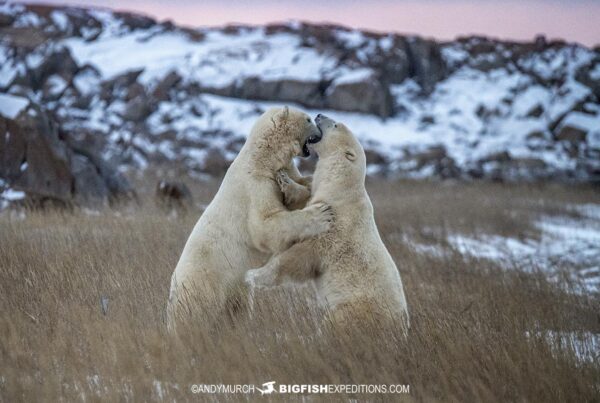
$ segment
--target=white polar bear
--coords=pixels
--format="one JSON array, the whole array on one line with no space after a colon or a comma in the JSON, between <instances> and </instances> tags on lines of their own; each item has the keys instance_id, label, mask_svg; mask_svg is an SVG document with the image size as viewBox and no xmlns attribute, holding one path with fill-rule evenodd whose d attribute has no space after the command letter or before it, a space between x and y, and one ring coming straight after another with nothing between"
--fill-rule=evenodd
<instances>
[{"instance_id":1,"label":"white polar bear","mask_svg":"<svg viewBox=\"0 0 600 403\"><path fill-rule=\"evenodd\" d=\"M319 140L320 133L308 115L300 111L287 108L271 108L258 119L241 151L228 170L217 193L196 224L186 244L172 276L167 312L167 323L172 330L180 317L200 312L202 319L221 320L226 309L235 309L237 304L244 303L244 274L247 268L263 265L274 253L285 250L295 243L317 235L329 229L333 214L330 207L324 203L314 203L302 210L289 211L282 203L282 195L275 179L276 172L283 169L297 182L310 186L310 178L301 177L292 160L295 155L308 154L307 142Z\"/></svg>"},{"instance_id":2,"label":"white polar bear","mask_svg":"<svg viewBox=\"0 0 600 403\"><path fill-rule=\"evenodd\" d=\"M315 120L323 135L321 141L311 146L319 156L312 184L312 195L306 206L322 205L323 201L334 208L335 220L330 230L315 238L296 244L284 252L273 257L261 268L249 271L246 275L247 282L257 287L276 286L288 280L300 282L314 279L318 295L328 306L334 324L353 326L368 322L395 326L407 330L409 325L409 317L402 283L398 269L380 237L374 218L372 205L365 188L366 160L363 148L354 136L344 125L319 114ZM286 201L298 202L308 191L283 172L277 176Z\"/></svg>"}]
</instances>

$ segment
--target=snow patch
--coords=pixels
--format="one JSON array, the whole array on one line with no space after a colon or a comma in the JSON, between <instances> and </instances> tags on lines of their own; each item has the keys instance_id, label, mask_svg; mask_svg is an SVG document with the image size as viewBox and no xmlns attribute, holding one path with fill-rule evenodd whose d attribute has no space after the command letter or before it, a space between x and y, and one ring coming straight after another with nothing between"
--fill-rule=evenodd
<instances>
[{"instance_id":1,"label":"snow patch","mask_svg":"<svg viewBox=\"0 0 600 403\"><path fill-rule=\"evenodd\" d=\"M596 131L600 131L600 115L591 115L579 112L572 112L564 118L561 123L560 127L569 126L573 127L578 128L586 132Z\"/></svg>"},{"instance_id":2,"label":"snow patch","mask_svg":"<svg viewBox=\"0 0 600 403\"><path fill-rule=\"evenodd\" d=\"M14 201L23 199L26 195L25 192L11 189L7 189L0 193L0 199L3 199L9 201Z\"/></svg>"},{"instance_id":3,"label":"snow patch","mask_svg":"<svg viewBox=\"0 0 600 403\"><path fill-rule=\"evenodd\" d=\"M350 48L355 48L361 46L365 41L365 37L361 31L355 30L340 30L335 33L338 40L344 43L344 45Z\"/></svg>"},{"instance_id":4,"label":"snow patch","mask_svg":"<svg viewBox=\"0 0 600 403\"><path fill-rule=\"evenodd\" d=\"M596 64L589 74L591 79L594 80L600 80L600 63L598 64Z\"/></svg>"},{"instance_id":5,"label":"snow patch","mask_svg":"<svg viewBox=\"0 0 600 403\"><path fill-rule=\"evenodd\" d=\"M62 31L66 31L67 30L69 26L69 22L68 18L64 12L58 11L53 11L50 16L55 25Z\"/></svg>"},{"instance_id":6,"label":"snow patch","mask_svg":"<svg viewBox=\"0 0 600 403\"><path fill-rule=\"evenodd\" d=\"M582 362L597 363L600 358L600 334L594 333L587 331L580 332L570 331L563 331L545 330L547 331L526 332L525 336L530 339L534 337L542 338L551 346L552 350L569 350L573 351L578 360Z\"/></svg>"},{"instance_id":7,"label":"snow patch","mask_svg":"<svg viewBox=\"0 0 600 403\"><path fill-rule=\"evenodd\" d=\"M484 235L476 238L453 234L448 237L448 242L458 251L463 254L495 261L508 269L516 265L547 271L551 277L558 275L560 270L566 269L573 272L573 279L584 284L584 289L580 291L600 292L600 222L598 218L600 205L588 205L579 208L588 214L583 220L564 217L544 217L535 224L542 231L540 240L529 239L521 240L494 235Z\"/></svg>"},{"instance_id":8,"label":"snow patch","mask_svg":"<svg viewBox=\"0 0 600 403\"><path fill-rule=\"evenodd\" d=\"M15 119L29 104L29 100L25 98L20 97L7 94L0 94L0 115L8 119Z\"/></svg>"},{"instance_id":9,"label":"snow patch","mask_svg":"<svg viewBox=\"0 0 600 403\"><path fill-rule=\"evenodd\" d=\"M346 72L342 75L336 78L333 83L335 85L350 84L362 82L374 79L373 77L374 73L372 69L366 68L359 68L361 69L350 70Z\"/></svg>"}]
</instances>

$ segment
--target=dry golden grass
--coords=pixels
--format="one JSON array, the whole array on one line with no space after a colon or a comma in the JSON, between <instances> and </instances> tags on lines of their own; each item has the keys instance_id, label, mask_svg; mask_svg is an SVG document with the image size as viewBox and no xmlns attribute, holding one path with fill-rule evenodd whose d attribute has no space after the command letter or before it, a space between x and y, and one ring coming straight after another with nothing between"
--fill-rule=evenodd
<instances>
[{"instance_id":1,"label":"dry golden grass","mask_svg":"<svg viewBox=\"0 0 600 403\"><path fill-rule=\"evenodd\" d=\"M275 290L256 294L253 317L243 316L233 323L224 320L219 329L206 329L202 323L192 323L177 339L165 332L164 315L170 276L186 239L200 212L194 211L174 218L153 208L151 203L137 209L87 214L83 212L28 212L25 217L15 214L0 215L0 401L135 401L256 400L258 395L195 395L190 392L190 384L260 384L272 380L280 384L410 384L409 395L309 395L306 400L431 401L599 401L600 392L600 364L579 360L570 346L557 347L535 332L547 330L600 333L599 297L570 294L545 280L544 275L502 270L490 261L470 259L455 252L443 257L416 254L397 234L408 234L430 243L443 242L443 234L451 230L466 233L484 232L515 236L536 234L531 222L541 213L564 211L567 203L600 202L598 191L590 188L480 184L392 183L369 183L381 233L401 271L413 323L406 342L398 334L365 330L342 334L320 326L322 314L307 288ZM208 203L218 183L194 187L199 203ZM108 312L103 315L100 300L108 297ZM300 401L303 395L285 395L288 400ZM263 399L281 400L282 396L274 395Z\"/></svg>"}]
</instances>

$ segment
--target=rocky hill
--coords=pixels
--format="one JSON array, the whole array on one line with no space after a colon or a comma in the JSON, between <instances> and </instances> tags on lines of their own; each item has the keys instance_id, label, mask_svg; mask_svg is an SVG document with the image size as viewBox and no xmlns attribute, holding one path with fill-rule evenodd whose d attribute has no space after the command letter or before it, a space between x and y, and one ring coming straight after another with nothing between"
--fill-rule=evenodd
<instances>
[{"instance_id":1,"label":"rocky hill","mask_svg":"<svg viewBox=\"0 0 600 403\"><path fill-rule=\"evenodd\" d=\"M198 176L222 174L237 153L257 116L271 104L296 104L312 114L323 111L347 123L360 138L368 153L370 175L474 179L599 181L600 175L600 51L575 44L548 42L541 36L531 43L504 42L481 37L471 37L443 43L418 37L357 31L337 26L292 23L259 27L231 26L220 28L191 29L139 15L101 10L0 3L0 196L7 201L28 195L84 204L104 203L134 192L121 173L156 165L177 165Z\"/></svg>"}]
</instances>

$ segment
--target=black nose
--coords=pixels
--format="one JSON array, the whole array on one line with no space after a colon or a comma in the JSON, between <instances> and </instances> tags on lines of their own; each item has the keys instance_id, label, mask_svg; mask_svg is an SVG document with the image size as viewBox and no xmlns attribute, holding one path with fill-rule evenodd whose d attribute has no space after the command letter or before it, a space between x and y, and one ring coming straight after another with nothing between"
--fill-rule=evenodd
<instances>
[{"instance_id":1,"label":"black nose","mask_svg":"<svg viewBox=\"0 0 600 403\"><path fill-rule=\"evenodd\" d=\"M319 113L316 117L318 118L322 117L322 114Z\"/></svg>"}]
</instances>

